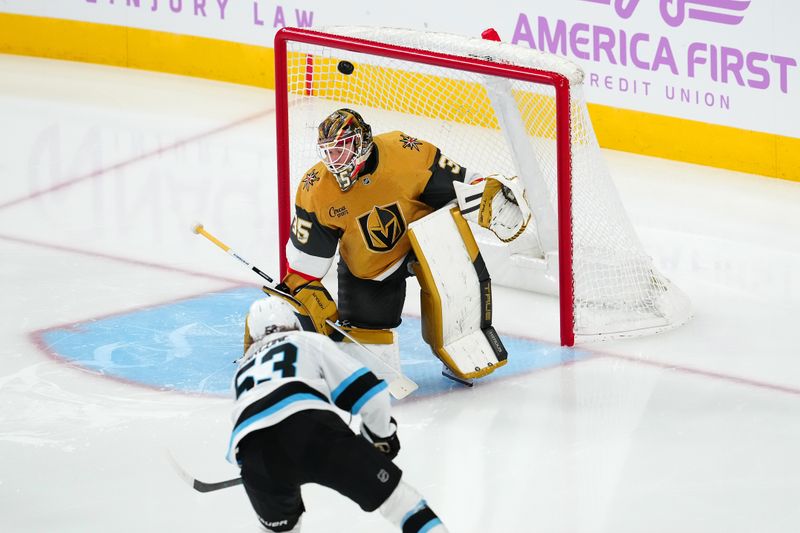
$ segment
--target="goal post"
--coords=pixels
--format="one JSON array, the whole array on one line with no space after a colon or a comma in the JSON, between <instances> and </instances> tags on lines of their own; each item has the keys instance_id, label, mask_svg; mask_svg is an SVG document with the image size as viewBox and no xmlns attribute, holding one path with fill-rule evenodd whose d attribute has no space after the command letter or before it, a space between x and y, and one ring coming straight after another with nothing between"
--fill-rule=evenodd
<instances>
[{"instance_id":1,"label":"goal post","mask_svg":"<svg viewBox=\"0 0 800 533\"><path fill-rule=\"evenodd\" d=\"M511 44L446 34L376 27L340 27L317 30L283 28L275 36L278 209L281 277L286 270L285 244L289 238L294 193L306 170L316 163L316 125L337 107L351 107L359 111L376 133L397 130L437 145L451 160L477 173L518 175L523 179L535 221L516 242L504 245L482 228L472 227L495 283L556 295L559 299L561 344L571 346L579 339L624 337L662 331L684 323L692 315L687 297L665 277L658 273L636 237L607 171L591 125L582 91L583 71L573 63L553 55Z\"/></svg>"}]
</instances>

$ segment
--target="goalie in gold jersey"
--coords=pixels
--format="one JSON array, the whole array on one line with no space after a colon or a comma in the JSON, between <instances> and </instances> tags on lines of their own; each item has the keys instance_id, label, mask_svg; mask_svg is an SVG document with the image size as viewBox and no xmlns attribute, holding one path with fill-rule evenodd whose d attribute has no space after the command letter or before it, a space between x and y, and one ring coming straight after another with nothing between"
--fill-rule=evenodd
<instances>
[{"instance_id":1,"label":"goalie in gold jersey","mask_svg":"<svg viewBox=\"0 0 800 533\"><path fill-rule=\"evenodd\" d=\"M323 120L318 129L317 149L321 160L304 174L297 189L291 239L287 246L288 272L279 287L305 304L318 332L335 335L325 322L336 319L358 332L393 329L400 324L406 289L406 278L415 270L423 290L423 336L451 372L464 381L487 374L505 362L505 349L491 326L490 279L476 246L463 217L477 221L494 232L503 240L511 240L522 232L531 216L525 201L517 203L515 195L525 194L516 178L493 176L487 179L447 158L435 145L397 130L373 136L370 127L355 110L339 109ZM472 264L474 281L471 294L437 294L431 297L435 304L426 306L425 293L437 292L433 264L452 242ZM472 329L488 339L488 354L456 354L461 348L447 347L449 335L454 342L471 331L452 331L451 312L442 307L442 300L473 299L480 303ZM422 249L423 229L420 224L419 238L414 238L414 223L439 210L445 211L448 227L456 227L457 238ZM320 282L330 269L338 246L338 307ZM362 335L361 340L378 345L390 345L384 360L399 370L399 354L395 338L379 340L380 335ZM433 236L448 233L439 221L430 230ZM452 205L452 215L441 208Z\"/></svg>"}]
</instances>

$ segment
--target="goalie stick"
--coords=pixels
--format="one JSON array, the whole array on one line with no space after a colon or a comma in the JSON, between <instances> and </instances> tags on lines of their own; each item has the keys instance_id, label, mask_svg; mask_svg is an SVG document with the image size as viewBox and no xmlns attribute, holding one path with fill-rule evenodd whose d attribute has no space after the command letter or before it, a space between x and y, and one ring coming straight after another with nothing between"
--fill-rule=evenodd
<instances>
[{"instance_id":1,"label":"goalie stick","mask_svg":"<svg viewBox=\"0 0 800 533\"><path fill-rule=\"evenodd\" d=\"M404 398L416 390L418 386L416 383L396 369L389 365L378 356L331 320L326 320L326 323L335 330L363 349L372 359L378 362L398 377L388 383L388 390L393 397L399 400ZM192 226L193 233L201 235L249 268L269 283L272 290L275 290L288 298L295 300L291 295L276 290L274 286L274 279L258 268L250 263L235 251L206 230L202 224L197 223Z\"/></svg>"},{"instance_id":2,"label":"goalie stick","mask_svg":"<svg viewBox=\"0 0 800 533\"><path fill-rule=\"evenodd\" d=\"M167 457L171 465L180 478L196 491L203 493L212 492L239 485L243 482L241 477L231 479L217 482L206 482L196 479L190 474L179 464L170 451L167 451Z\"/></svg>"}]
</instances>

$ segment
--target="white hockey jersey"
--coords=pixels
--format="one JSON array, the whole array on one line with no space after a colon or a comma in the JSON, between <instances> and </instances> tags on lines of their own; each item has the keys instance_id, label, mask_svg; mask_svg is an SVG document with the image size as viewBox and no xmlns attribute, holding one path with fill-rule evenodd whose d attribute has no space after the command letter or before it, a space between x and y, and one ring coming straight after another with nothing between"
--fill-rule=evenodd
<instances>
[{"instance_id":1,"label":"white hockey jersey","mask_svg":"<svg viewBox=\"0 0 800 533\"><path fill-rule=\"evenodd\" d=\"M242 438L254 431L272 426L298 412L309 409L327 410L339 413L343 411L361 415L363 423L378 436L390 435L390 401L387 389L387 384L343 351L329 338L316 333L300 331L272 333L252 345L240 361L233 383L236 400L232 417L234 425L228 448L227 460L237 465L236 449Z\"/></svg>"}]
</instances>

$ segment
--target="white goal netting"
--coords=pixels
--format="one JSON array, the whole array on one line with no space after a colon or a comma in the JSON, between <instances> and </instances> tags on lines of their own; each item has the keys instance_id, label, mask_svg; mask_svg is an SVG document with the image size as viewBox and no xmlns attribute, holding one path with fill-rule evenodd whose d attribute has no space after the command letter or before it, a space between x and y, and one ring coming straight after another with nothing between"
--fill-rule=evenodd
<instances>
[{"instance_id":1,"label":"white goal netting","mask_svg":"<svg viewBox=\"0 0 800 533\"><path fill-rule=\"evenodd\" d=\"M337 43L321 45L289 40L287 44L287 80L276 80L276 86L288 95L289 176L292 194L306 170L318 161L315 144L318 122L338 107L350 107L360 112L375 133L396 130L437 145L450 160L482 174L521 175L536 222L518 240L504 246L482 228L473 228L494 282L540 292L559 294L559 258L570 257L572 268L561 272L561 305L571 309L572 327L575 336L605 338L653 333L682 324L692 315L687 297L656 269L633 230L611 179L592 128L583 93L583 71L573 63L559 57L515 45L453 35L374 27L335 27L319 31L337 36ZM517 72L533 69L562 75L569 84L569 170L557 152L558 127L559 113L554 86L539 82L448 66L437 60L438 54L489 61ZM371 51L352 51L351 38L367 40L420 51L415 58L393 58ZM571 219L571 247L559 249L558 216ZM565 175L571 196L571 211L560 205L558 189L559 172ZM573 288L571 302L564 297L564 280ZM352 64L353 70L339 68L342 61Z\"/></svg>"}]
</instances>

